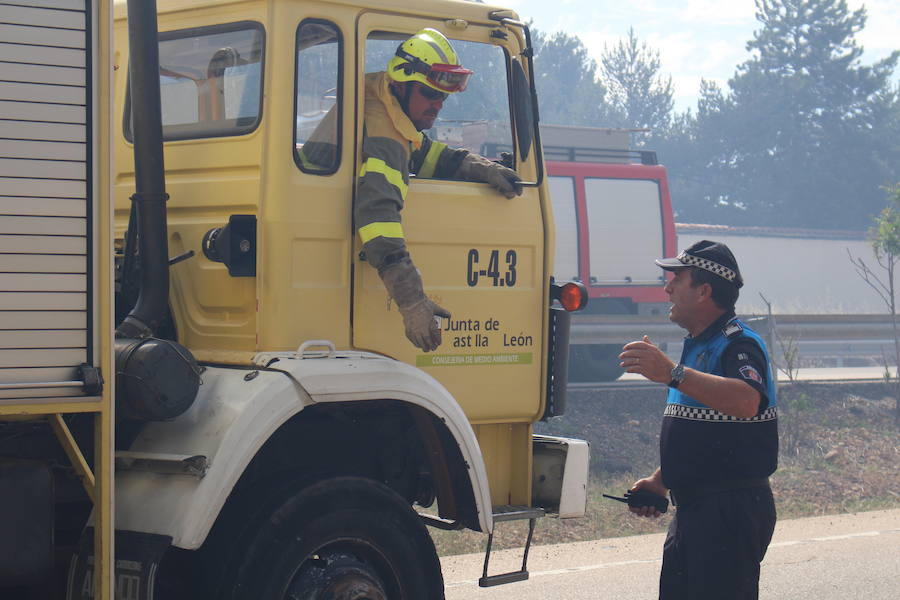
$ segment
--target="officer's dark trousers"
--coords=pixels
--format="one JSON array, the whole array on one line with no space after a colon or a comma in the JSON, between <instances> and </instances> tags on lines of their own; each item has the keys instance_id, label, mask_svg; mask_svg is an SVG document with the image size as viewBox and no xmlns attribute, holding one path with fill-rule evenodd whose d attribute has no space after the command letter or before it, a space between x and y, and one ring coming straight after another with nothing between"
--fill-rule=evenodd
<instances>
[{"instance_id":1,"label":"officer's dark trousers","mask_svg":"<svg viewBox=\"0 0 900 600\"><path fill-rule=\"evenodd\" d=\"M706 495L677 508L664 545L662 570L660 580L660 600L757 600L760 565L772 537L776 519L773 497L770 488L749 488Z\"/></svg>"}]
</instances>

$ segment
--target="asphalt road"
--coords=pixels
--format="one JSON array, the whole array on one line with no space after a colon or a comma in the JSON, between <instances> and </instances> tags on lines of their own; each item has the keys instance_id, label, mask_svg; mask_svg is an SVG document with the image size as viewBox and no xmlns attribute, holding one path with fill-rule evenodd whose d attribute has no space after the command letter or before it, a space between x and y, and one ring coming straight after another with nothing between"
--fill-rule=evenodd
<instances>
[{"instance_id":1,"label":"asphalt road","mask_svg":"<svg viewBox=\"0 0 900 600\"><path fill-rule=\"evenodd\" d=\"M809 518L779 522L771 545L763 563L760 598L764 600L894 600L900 597L900 512L895 510ZM447 600L466 600L482 598L494 600L594 600L603 599L656 600L661 550L664 533L533 548L529 560L530 580L487 589L479 588L476 582L482 571L483 554L446 557L443 561ZM517 569L521 562L521 551L514 550L495 553L492 557L491 573Z\"/></svg>"}]
</instances>

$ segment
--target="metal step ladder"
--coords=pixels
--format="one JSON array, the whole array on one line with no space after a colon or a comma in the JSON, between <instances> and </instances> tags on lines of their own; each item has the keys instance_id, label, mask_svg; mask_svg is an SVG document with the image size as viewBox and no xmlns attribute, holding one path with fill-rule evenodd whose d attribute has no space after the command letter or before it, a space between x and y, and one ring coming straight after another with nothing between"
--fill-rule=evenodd
<instances>
[{"instance_id":1,"label":"metal step ladder","mask_svg":"<svg viewBox=\"0 0 900 600\"><path fill-rule=\"evenodd\" d=\"M545 509L522 506L494 506L493 511L493 520L496 527L499 522L521 520L529 520L529 529L525 545L521 570L494 575L488 575L488 571L494 533L493 531L489 534L486 549L483 574L478 583L480 587L489 587L526 580L530 577L527 568L527 560L537 519L545 515Z\"/></svg>"}]
</instances>

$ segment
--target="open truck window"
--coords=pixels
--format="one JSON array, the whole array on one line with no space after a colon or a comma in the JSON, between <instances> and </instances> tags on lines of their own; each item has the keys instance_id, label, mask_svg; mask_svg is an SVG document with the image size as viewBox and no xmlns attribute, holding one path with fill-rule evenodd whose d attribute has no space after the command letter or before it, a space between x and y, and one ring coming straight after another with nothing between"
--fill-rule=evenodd
<instances>
[{"instance_id":1,"label":"open truck window","mask_svg":"<svg viewBox=\"0 0 900 600\"><path fill-rule=\"evenodd\" d=\"M485 148L507 150L512 148L513 143L507 73L507 55L502 48L483 43L460 40L451 40L463 66L474 71L464 92L449 95L445 101L439 116L431 130L424 132L431 138L457 148L464 148L476 153L483 153ZM395 33L376 31L367 38L365 69L366 73L383 71L399 45L410 33ZM501 158L496 151L487 158Z\"/></svg>"}]
</instances>

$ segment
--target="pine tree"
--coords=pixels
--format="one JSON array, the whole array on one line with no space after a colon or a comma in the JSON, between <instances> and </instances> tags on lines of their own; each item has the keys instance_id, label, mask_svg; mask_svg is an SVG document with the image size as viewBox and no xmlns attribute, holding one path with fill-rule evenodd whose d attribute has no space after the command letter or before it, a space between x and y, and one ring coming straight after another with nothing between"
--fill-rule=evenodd
<instances>
[{"instance_id":1,"label":"pine tree","mask_svg":"<svg viewBox=\"0 0 900 600\"><path fill-rule=\"evenodd\" d=\"M756 0L757 20L762 24L746 47L754 55L740 66L729 84L730 92L726 102L698 115L698 143L710 143L714 129L728 135L726 147L709 144L720 174L727 173L734 177L734 193L712 201L729 206L735 223L830 228L864 228L881 207L881 187L894 181L900 173L900 149L897 124L898 97L890 82L900 51L868 67L860 63L861 49L854 37L866 24L865 8L850 12L844 0Z\"/></svg>"},{"instance_id":2,"label":"pine tree","mask_svg":"<svg viewBox=\"0 0 900 600\"><path fill-rule=\"evenodd\" d=\"M734 223L743 221L746 212L741 199L746 197L747 182L737 171L733 140L735 136L732 101L715 81L702 79L696 115L689 110L675 115L671 127L663 138L654 141L661 160L668 168L676 218L680 222L705 223Z\"/></svg>"},{"instance_id":3,"label":"pine tree","mask_svg":"<svg viewBox=\"0 0 900 600\"><path fill-rule=\"evenodd\" d=\"M560 125L581 125L599 127L621 126L623 118L609 103L605 86L597 79L597 62L590 58L586 48L578 37L559 32L548 36L532 28L532 36L535 52L536 86L539 98L541 119L544 123Z\"/></svg>"},{"instance_id":4,"label":"pine tree","mask_svg":"<svg viewBox=\"0 0 900 600\"><path fill-rule=\"evenodd\" d=\"M671 77L663 77L660 73L660 63L659 52L650 48L646 42L640 42L633 29L629 28L627 39L620 40L614 47L605 47L601 60L603 80L610 91L613 105L626 115L626 126L636 128L648 128L658 133L666 132L672 122L673 100L673 87Z\"/></svg>"}]
</instances>

